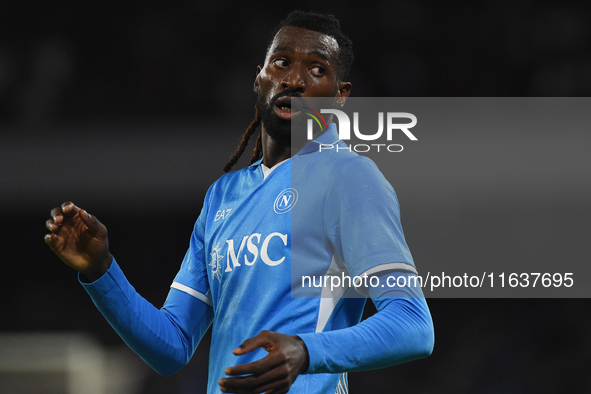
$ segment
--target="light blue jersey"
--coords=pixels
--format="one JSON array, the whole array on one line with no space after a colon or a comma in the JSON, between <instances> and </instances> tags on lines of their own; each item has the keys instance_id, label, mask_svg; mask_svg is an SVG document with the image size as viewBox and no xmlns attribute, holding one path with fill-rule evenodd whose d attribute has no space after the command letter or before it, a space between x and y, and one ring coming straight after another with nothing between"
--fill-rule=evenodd
<instances>
[{"instance_id":1,"label":"light blue jersey","mask_svg":"<svg viewBox=\"0 0 591 394\"><path fill-rule=\"evenodd\" d=\"M227 367L259 360L267 355L262 348L237 358L231 352L245 340L264 330L299 336L305 343L309 356L309 367L305 374L298 376L289 393L348 393L346 372L381 368L427 356L431 353L434 341L431 317L419 286L389 289L383 285L394 276L413 276L416 272L400 226L398 202L393 189L371 161L347 150L332 124L327 131L291 159L278 166L265 178L260 161L244 169L222 176L208 191L201 214L196 223L185 258L162 308L157 309L134 290L115 260L105 275L92 283L81 282L100 311L128 345L159 373L166 375L174 374L189 361L205 332L213 322L209 371L208 394L220 393L218 382ZM378 286L368 291L379 312L360 323L366 297L352 297L356 289L304 286L302 277L328 277L346 274L350 276L375 275L380 281Z\"/></svg>"},{"instance_id":2,"label":"light blue jersey","mask_svg":"<svg viewBox=\"0 0 591 394\"><path fill-rule=\"evenodd\" d=\"M238 358L230 352L245 340L266 329L290 335L321 332L349 327L359 323L366 298L343 298L343 291L336 295L326 294L327 288L300 289L302 298L292 298L292 287L296 290L304 275L322 277L328 273L344 272L352 276L396 270L415 272L413 261L403 236L398 213L398 202L392 188L371 161L345 149L326 149L327 144L337 143L338 135L333 125L330 129L298 154L277 167L265 179L260 161L244 169L222 176L208 191L201 214L196 223L187 254L172 286L197 298L213 307L213 330L210 358L208 392L218 392L217 380L225 375L224 368L254 361L267 355L261 349ZM341 374L309 374L299 376L289 392L300 393L334 393L340 383L341 392L346 392L346 381ZM325 149L320 153L319 143L325 144Z\"/></svg>"}]
</instances>

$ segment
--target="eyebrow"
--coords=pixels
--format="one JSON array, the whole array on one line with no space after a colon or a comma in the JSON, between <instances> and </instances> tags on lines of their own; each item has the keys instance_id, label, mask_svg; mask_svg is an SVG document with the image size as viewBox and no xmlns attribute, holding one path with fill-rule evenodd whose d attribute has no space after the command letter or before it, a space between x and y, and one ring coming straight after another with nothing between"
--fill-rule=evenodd
<instances>
[{"instance_id":1,"label":"eyebrow","mask_svg":"<svg viewBox=\"0 0 591 394\"><path fill-rule=\"evenodd\" d=\"M324 60L325 62L330 63L330 59L329 58L325 53L318 50L314 50L308 53L309 54L315 55L317 56ZM288 46L283 46L279 47L276 47L273 53L276 53L284 51L295 53L294 49Z\"/></svg>"},{"instance_id":2,"label":"eyebrow","mask_svg":"<svg viewBox=\"0 0 591 394\"><path fill-rule=\"evenodd\" d=\"M280 47L276 47L274 51L272 52L275 53L285 51L287 51L292 53L296 52L293 49L293 48L286 46L282 46Z\"/></svg>"},{"instance_id":3,"label":"eyebrow","mask_svg":"<svg viewBox=\"0 0 591 394\"><path fill-rule=\"evenodd\" d=\"M320 51L316 50L313 51L309 53L312 54L316 55L328 63L330 63L330 60L326 54Z\"/></svg>"}]
</instances>

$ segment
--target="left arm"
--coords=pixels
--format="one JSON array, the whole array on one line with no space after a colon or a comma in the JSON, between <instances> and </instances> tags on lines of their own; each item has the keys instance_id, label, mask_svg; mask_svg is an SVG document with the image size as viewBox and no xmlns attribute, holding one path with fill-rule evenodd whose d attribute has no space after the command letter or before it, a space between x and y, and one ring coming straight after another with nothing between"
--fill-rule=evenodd
<instances>
[{"instance_id":1,"label":"left arm","mask_svg":"<svg viewBox=\"0 0 591 394\"><path fill-rule=\"evenodd\" d=\"M419 289L407 288L382 292L378 291L387 287L386 281L389 276L382 276L378 287L369 290L378 312L355 326L344 329L320 333L300 334L306 344L309 354L309 367L306 373L333 373L349 371L359 371L383 368L409 361L426 357L431 354L434 344L434 331L432 319L426 302Z\"/></svg>"},{"instance_id":2,"label":"left arm","mask_svg":"<svg viewBox=\"0 0 591 394\"><path fill-rule=\"evenodd\" d=\"M287 392L299 373L334 373L378 369L429 356L432 351L434 343L434 333L432 320L425 300L419 287L380 291L384 288L388 289L386 281L389 275L380 278L380 286L369 290L378 313L352 327L321 333L309 333L291 336L265 331L254 337L247 340L238 348L234 350L234 354L241 355L260 347L270 352L268 356L255 362L228 368L225 373L230 376L245 375L240 377L222 378L219 382L222 392L249 393L267 392L275 394Z\"/></svg>"}]
</instances>

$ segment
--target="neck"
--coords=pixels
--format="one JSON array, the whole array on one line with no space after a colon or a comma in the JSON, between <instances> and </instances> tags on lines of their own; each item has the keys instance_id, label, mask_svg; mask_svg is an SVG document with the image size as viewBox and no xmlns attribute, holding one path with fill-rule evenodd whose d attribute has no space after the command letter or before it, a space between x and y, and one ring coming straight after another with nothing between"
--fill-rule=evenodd
<instances>
[{"instance_id":1,"label":"neck","mask_svg":"<svg viewBox=\"0 0 591 394\"><path fill-rule=\"evenodd\" d=\"M291 157L291 143L289 142L286 143L277 141L268 135L264 127L263 126L262 133L262 140L263 162L264 165L270 168L279 163Z\"/></svg>"}]
</instances>

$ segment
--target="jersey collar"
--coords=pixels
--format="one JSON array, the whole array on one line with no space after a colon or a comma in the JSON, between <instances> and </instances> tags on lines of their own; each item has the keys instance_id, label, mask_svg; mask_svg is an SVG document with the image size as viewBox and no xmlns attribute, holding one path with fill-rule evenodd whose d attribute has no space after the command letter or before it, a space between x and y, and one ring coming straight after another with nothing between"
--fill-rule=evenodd
<instances>
[{"instance_id":1,"label":"jersey collar","mask_svg":"<svg viewBox=\"0 0 591 394\"><path fill-rule=\"evenodd\" d=\"M320 144L325 145L330 145L332 146L338 143L340 140L338 133L337 128L335 123L330 123L327 130L315 139L309 143L302 149L296 155L310 154L308 153L318 152L318 147ZM250 170L254 170L262 164L263 158L261 158L249 166Z\"/></svg>"},{"instance_id":2,"label":"jersey collar","mask_svg":"<svg viewBox=\"0 0 591 394\"><path fill-rule=\"evenodd\" d=\"M260 158L260 159L256 161L248 167L251 171L254 170L262 164L263 158Z\"/></svg>"}]
</instances>

